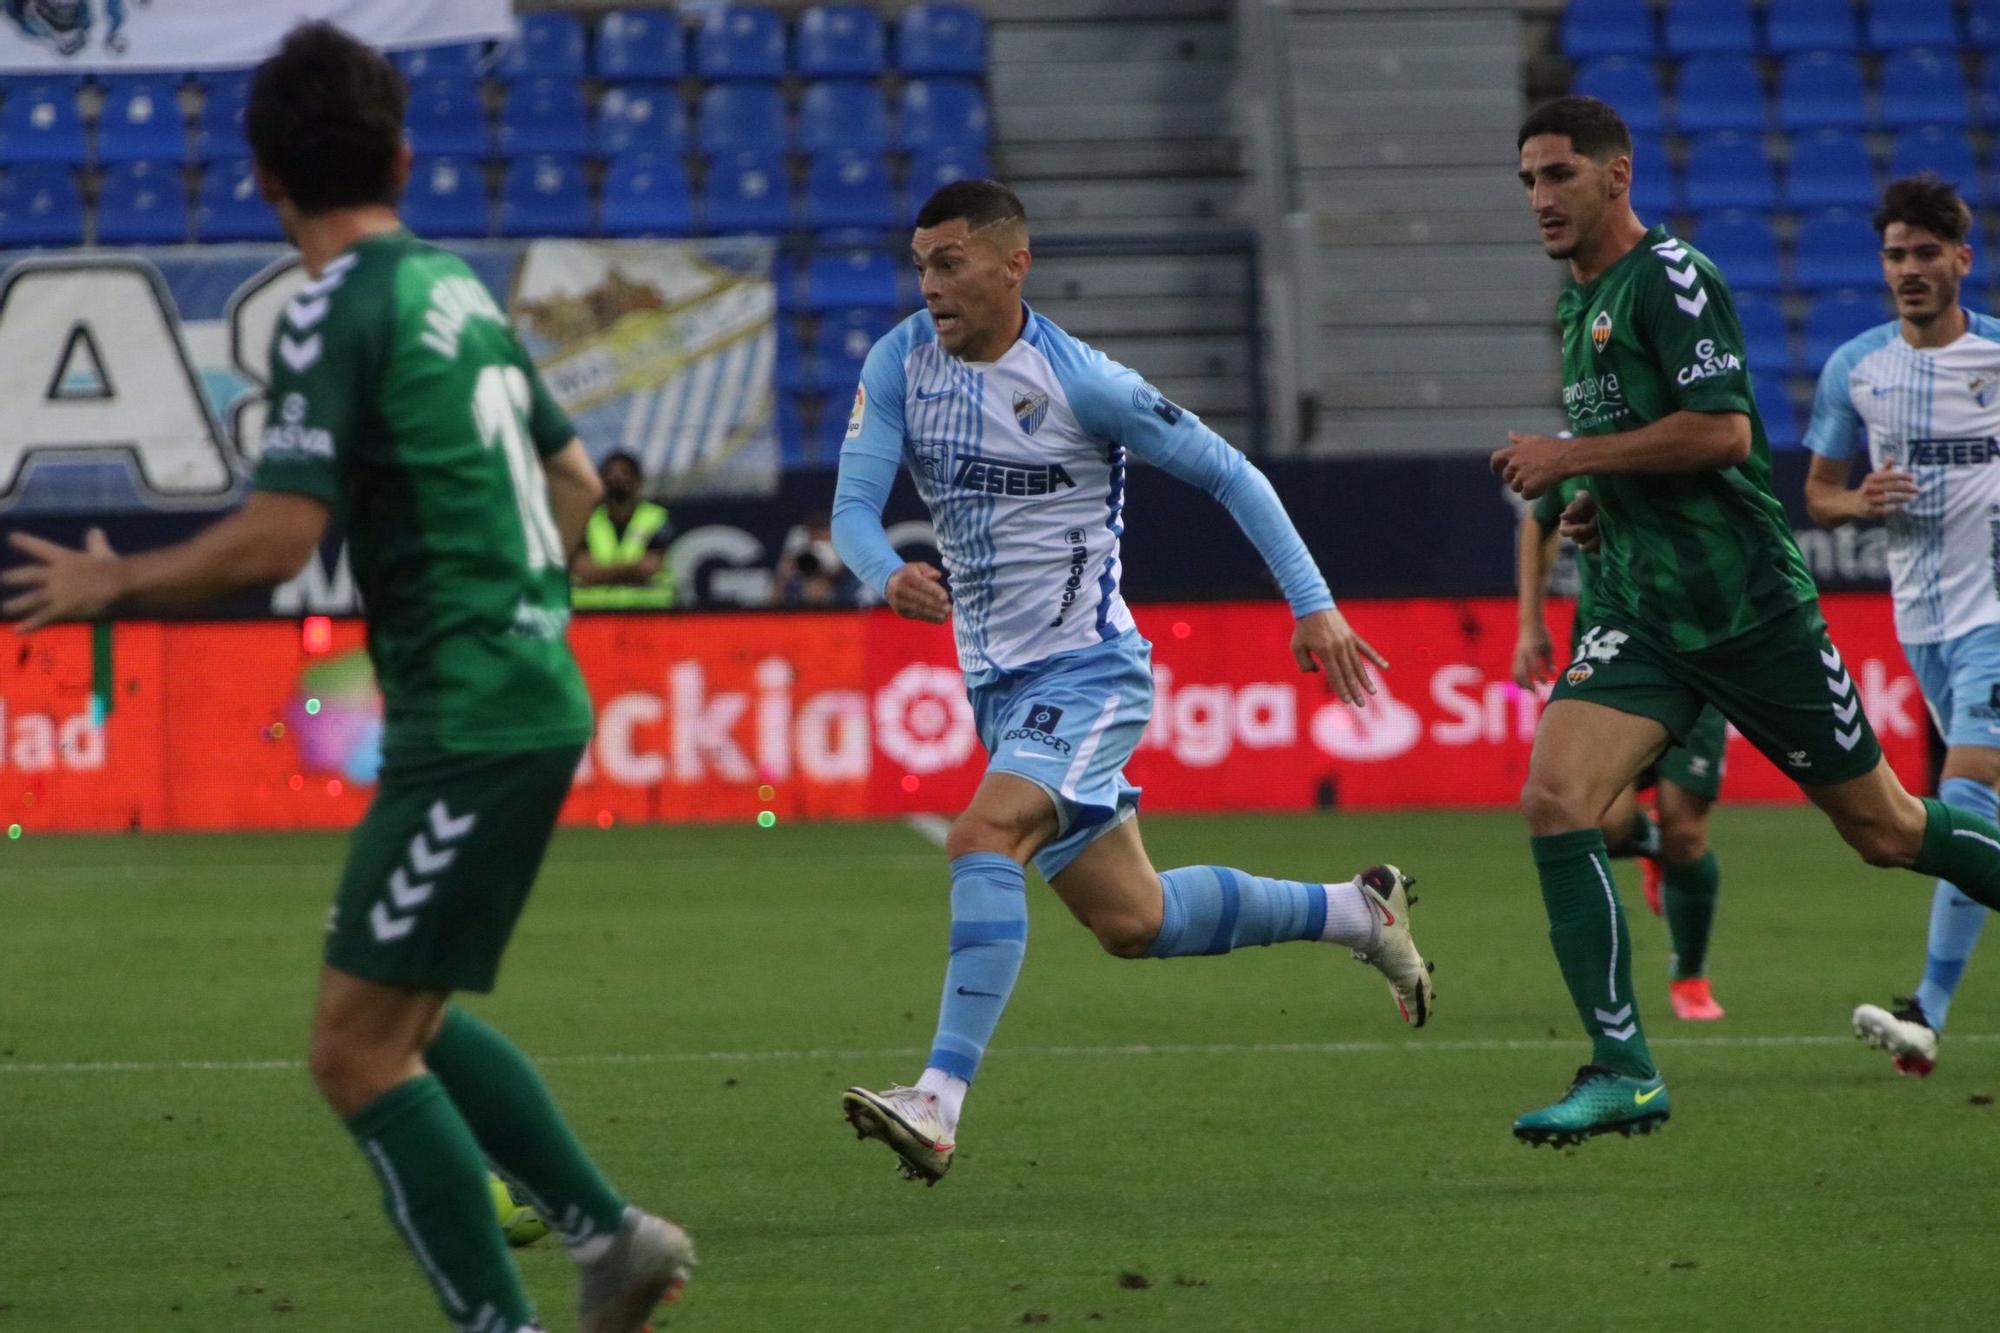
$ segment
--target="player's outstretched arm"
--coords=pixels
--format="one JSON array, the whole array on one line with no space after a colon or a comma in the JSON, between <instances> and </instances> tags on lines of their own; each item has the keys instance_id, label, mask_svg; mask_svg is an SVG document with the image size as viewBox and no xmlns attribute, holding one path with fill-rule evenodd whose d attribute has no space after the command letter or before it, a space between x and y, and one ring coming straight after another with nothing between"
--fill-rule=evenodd
<instances>
[{"instance_id":1,"label":"player's outstretched arm","mask_svg":"<svg viewBox=\"0 0 2000 1333\"><path fill-rule=\"evenodd\" d=\"M1338 610L1330 607L1300 617L1295 625L1291 648L1301 671L1323 673L1328 692L1338 694L1348 705L1365 708L1367 698L1378 690L1367 668L1367 663L1385 671L1390 664L1368 642L1355 633Z\"/></svg>"},{"instance_id":2,"label":"player's outstretched arm","mask_svg":"<svg viewBox=\"0 0 2000 1333\"><path fill-rule=\"evenodd\" d=\"M1821 527L1831 529L1855 520L1878 519L1903 510L1918 494L1914 475L1905 470L1888 466L1868 472L1857 487L1850 487L1851 459L1816 455L1811 459L1804 487L1804 501L1810 517Z\"/></svg>"},{"instance_id":3,"label":"player's outstretched arm","mask_svg":"<svg viewBox=\"0 0 2000 1333\"><path fill-rule=\"evenodd\" d=\"M565 552L574 553L581 547L589 517L601 502L604 494L602 483L581 440L573 437L566 446L542 460L551 511Z\"/></svg>"},{"instance_id":4,"label":"player's outstretched arm","mask_svg":"<svg viewBox=\"0 0 2000 1333\"><path fill-rule=\"evenodd\" d=\"M313 497L282 491L255 491L239 510L186 541L161 549L122 557L113 552L101 530L92 529L82 550L74 549L25 533L10 533L10 543L29 560L0 574L8 594L0 610L21 619L16 632L28 633L54 621L91 618L110 610L149 611L200 606L240 592L274 586L295 576L317 549L330 519L327 506Z\"/></svg>"}]
</instances>

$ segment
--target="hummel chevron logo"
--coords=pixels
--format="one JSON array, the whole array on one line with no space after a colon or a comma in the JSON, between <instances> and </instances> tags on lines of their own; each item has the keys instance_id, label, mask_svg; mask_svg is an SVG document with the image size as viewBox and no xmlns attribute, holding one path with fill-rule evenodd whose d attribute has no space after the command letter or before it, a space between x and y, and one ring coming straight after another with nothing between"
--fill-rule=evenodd
<instances>
[{"instance_id":1,"label":"hummel chevron logo","mask_svg":"<svg viewBox=\"0 0 2000 1333\"><path fill-rule=\"evenodd\" d=\"M408 851L410 863L419 875L428 877L441 872L450 866L456 855L455 849L447 847L433 850L426 839L424 833L420 831L411 840Z\"/></svg>"},{"instance_id":2,"label":"hummel chevron logo","mask_svg":"<svg viewBox=\"0 0 2000 1333\"><path fill-rule=\"evenodd\" d=\"M1683 312L1692 317L1699 317L1706 307L1708 299L1705 289L1697 287L1693 298L1676 295L1675 302Z\"/></svg>"},{"instance_id":3,"label":"hummel chevron logo","mask_svg":"<svg viewBox=\"0 0 2000 1333\"><path fill-rule=\"evenodd\" d=\"M1828 677L1828 685L1830 691L1836 699L1846 698L1853 692L1852 676L1843 669L1839 675Z\"/></svg>"},{"instance_id":4,"label":"hummel chevron logo","mask_svg":"<svg viewBox=\"0 0 2000 1333\"><path fill-rule=\"evenodd\" d=\"M1845 725L1852 722L1860 707L1860 702L1857 698L1851 700L1845 705L1835 705L1833 711L1839 724Z\"/></svg>"},{"instance_id":5,"label":"hummel chevron logo","mask_svg":"<svg viewBox=\"0 0 2000 1333\"><path fill-rule=\"evenodd\" d=\"M1688 258L1688 253L1679 240L1671 238L1649 248L1670 263L1682 263Z\"/></svg>"},{"instance_id":6,"label":"hummel chevron logo","mask_svg":"<svg viewBox=\"0 0 2000 1333\"><path fill-rule=\"evenodd\" d=\"M435 886L429 880L449 867L455 859L457 848L447 845L465 837L477 823L477 812L454 817L442 799L435 801L427 814L429 838L421 828L412 838L408 848L409 872L401 865L393 870L388 886L390 900L398 911L413 912L430 900ZM414 916L396 916L390 909L390 904L377 901L370 913L370 926L378 942L387 942L407 936L414 927Z\"/></svg>"},{"instance_id":7,"label":"hummel chevron logo","mask_svg":"<svg viewBox=\"0 0 2000 1333\"><path fill-rule=\"evenodd\" d=\"M323 319L330 308L330 298L323 296L309 300L302 295L289 302L285 311L288 322L302 332L308 331Z\"/></svg>"},{"instance_id":8,"label":"hummel chevron logo","mask_svg":"<svg viewBox=\"0 0 2000 1333\"><path fill-rule=\"evenodd\" d=\"M387 903L377 902L372 909L369 917L372 932L378 942L386 943L406 936L414 929L415 917L396 918L388 910Z\"/></svg>"},{"instance_id":9,"label":"hummel chevron logo","mask_svg":"<svg viewBox=\"0 0 2000 1333\"><path fill-rule=\"evenodd\" d=\"M1851 751L1862 737L1864 729L1863 725L1857 722L1850 731L1835 730L1834 738L1844 751Z\"/></svg>"},{"instance_id":10,"label":"hummel chevron logo","mask_svg":"<svg viewBox=\"0 0 2000 1333\"><path fill-rule=\"evenodd\" d=\"M433 804L428 813L429 827L434 837L441 843L453 842L470 832L476 823L477 812L453 818L445 803L440 799Z\"/></svg>"},{"instance_id":11,"label":"hummel chevron logo","mask_svg":"<svg viewBox=\"0 0 2000 1333\"><path fill-rule=\"evenodd\" d=\"M1601 1025L1603 1035L1614 1040L1629 1041L1639 1030L1634 1016L1633 1006L1629 1003L1613 1013L1602 1009L1595 1009L1594 1014Z\"/></svg>"},{"instance_id":12,"label":"hummel chevron logo","mask_svg":"<svg viewBox=\"0 0 2000 1333\"><path fill-rule=\"evenodd\" d=\"M278 345L279 354L294 372L303 372L318 360L323 349L322 337L316 333L302 340L295 340L287 334L281 334Z\"/></svg>"},{"instance_id":13,"label":"hummel chevron logo","mask_svg":"<svg viewBox=\"0 0 2000 1333\"><path fill-rule=\"evenodd\" d=\"M1663 1084L1642 1092L1635 1092L1633 1098L1634 1104L1642 1106L1647 1104L1661 1094L1665 1089Z\"/></svg>"},{"instance_id":14,"label":"hummel chevron logo","mask_svg":"<svg viewBox=\"0 0 2000 1333\"><path fill-rule=\"evenodd\" d=\"M1830 671L1836 671L1841 669L1842 661L1837 648L1830 646L1826 649L1821 651L1819 655L1824 666Z\"/></svg>"},{"instance_id":15,"label":"hummel chevron logo","mask_svg":"<svg viewBox=\"0 0 2000 1333\"><path fill-rule=\"evenodd\" d=\"M397 867L392 874L389 887L392 899L399 910L408 911L420 906L430 898L434 887L431 883L411 883L402 867Z\"/></svg>"},{"instance_id":16,"label":"hummel chevron logo","mask_svg":"<svg viewBox=\"0 0 2000 1333\"><path fill-rule=\"evenodd\" d=\"M1667 276L1678 287L1685 290L1693 286L1698 280L1697 270L1690 261L1684 268L1677 269L1670 266L1666 269Z\"/></svg>"}]
</instances>

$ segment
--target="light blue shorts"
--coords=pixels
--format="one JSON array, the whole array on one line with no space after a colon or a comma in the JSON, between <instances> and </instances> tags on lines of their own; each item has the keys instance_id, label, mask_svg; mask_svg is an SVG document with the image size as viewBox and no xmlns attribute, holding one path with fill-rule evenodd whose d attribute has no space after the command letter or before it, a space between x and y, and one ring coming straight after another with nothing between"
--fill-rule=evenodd
<instances>
[{"instance_id":1,"label":"light blue shorts","mask_svg":"<svg viewBox=\"0 0 2000 1333\"><path fill-rule=\"evenodd\" d=\"M2000 748L2000 624L1989 624L1952 639L1930 643L1902 645L1934 722L1949 746L1979 746Z\"/></svg>"},{"instance_id":2,"label":"light blue shorts","mask_svg":"<svg viewBox=\"0 0 2000 1333\"><path fill-rule=\"evenodd\" d=\"M1045 879L1053 879L1093 841L1136 814L1141 790L1127 781L1123 769L1138 744L1149 720L1154 690L1150 667L1150 644L1133 630L1115 639L1059 655L1030 668L1002 673L968 689L980 739L990 757L987 772L1005 772L1035 783L1050 795L1058 811L1059 835L1034 855L1033 864Z\"/></svg>"}]
</instances>

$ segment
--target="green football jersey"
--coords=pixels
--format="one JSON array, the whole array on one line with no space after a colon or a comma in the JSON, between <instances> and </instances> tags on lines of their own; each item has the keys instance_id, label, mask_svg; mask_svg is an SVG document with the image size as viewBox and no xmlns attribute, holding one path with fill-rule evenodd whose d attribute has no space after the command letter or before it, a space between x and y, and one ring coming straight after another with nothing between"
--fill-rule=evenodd
<instances>
[{"instance_id":1,"label":"green football jersey","mask_svg":"<svg viewBox=\"0 0 2000 1333\"><path fill-rule=\"evenodd\" d=\"M1753 435L1750 456L1734 468L1675 475L1593 475L1582 480L1600 505L1601 557L1593 591L1598 614L1617 617L1672 650L1691 651L1736 637L1818 595L1783 508L1772 492L1768 441L1751 392L1743 336L1725 280L1707 258L1657 225L1637 246L1591 282L1566 289L1558 304L1563 340L1564 403L1571 431L1579 436L1629 432L1681 410L1747 414Z\"/></svg>"},{"instance_id":2,"label":"green football jersey","mask_svg":"<svg viewBox=\"0 0 2000 1333\"><path fill-rule=\"evenodd\" d=\"M254 482L258 489L306 494L327 503L345 528L367 625L368 648L385 702L384 752L527 750L581 743L592 734L591 704L565 635L569 619L567 560L549 505L541 459L565 447L574 434L492 296L462 260L399 229L363 240L345 251L288 304L273 336L269 414Z\"/></svg>"}]
</instances>

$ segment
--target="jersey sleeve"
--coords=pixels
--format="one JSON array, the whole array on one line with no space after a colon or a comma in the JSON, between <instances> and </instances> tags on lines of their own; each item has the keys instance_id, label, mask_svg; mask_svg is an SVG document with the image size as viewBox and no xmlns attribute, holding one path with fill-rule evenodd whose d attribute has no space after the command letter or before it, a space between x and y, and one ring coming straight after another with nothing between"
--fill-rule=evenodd
<instances>
[{"instance_id":1,"label":"jersey sleeve","mask_svg":"<svg viewBox=\"0 0 2000 1333\"><path fill-rule=\"evenodd\" d=\"M881 518L902 459L905 426L904 409L904 340L894 332L877 341L864 362L839 460L832 518L832 538L842 561L869 587L882 596L890 577L905 563L886 537Z\"/></svg>"},{"instance_id":2,"label":"jersey sleeve","mask_svg":"<svg viewBox=\"0 0 2000 1333\"><path fill-rule=\"evenodd\" d=\"M1194 415L1170 401L1134 371L1102 357L1064 376L1064 386L1079 422L1090 434L1113 442L1178 479L1206 491L1225 507L1259 552L1297 617L1332 608L1334 603L1326 583L1276 493L1260 469Z\"/></svg>"},{"instance_id":3,"label":"jersey sleeve","mask_svg":"<svg viewBox=\"0 0 2000 1333\"><path fill-rule=\"evenodd\" d=\"M558 453L577 437L575 427L549 390L538 369L524 351L522 357L522 363L530 385L531 395L528 423L530 435L539 454L546 458Z\"/></svg>"},{"instance_id":4,"label":"jersey sleeve","mask_svg":"<svg viewBox=\"0 0 2000 1333\"><path fill-rule=\"evenodd\" d=\"M1818 379L1810 421L1804 435L1804 446L1818 456L1839 460L1853 458L1859 450L1863 435L1863 422L1853 406L1851 395L1851 379L1856 359L1848 346L1842 346L1828 361Z\"/></svg>"},{"instance_id":5,"label":"jersey sleeve","mask_svg":"<svg viewBox=\"0 0 2000 1333\"><path fill-rule=\"evenodd\" d=\"M1746 365L1745 339L1729 291L1712 272L1688 254L1678 266L1663 256L1649 282L1641 309L1647 322L1648 341L1677 409L1713 413L1752 413L1752 389Z\"/></svg>"},{"instance_id":6,"label":"jersey sleeve","mask_svg":"<svg viewBox=\"0 0 2000 1333\"><path fill-rule=\"evenodd\" d=\"M378 394L389 311L370 308L367 291L333 292L326 312L309 331L299 330L290 306L274 330L268 408L253 485L258 490L305 494L332 506L339 502L341 473Z\"/></svg>"}]
</instances>

